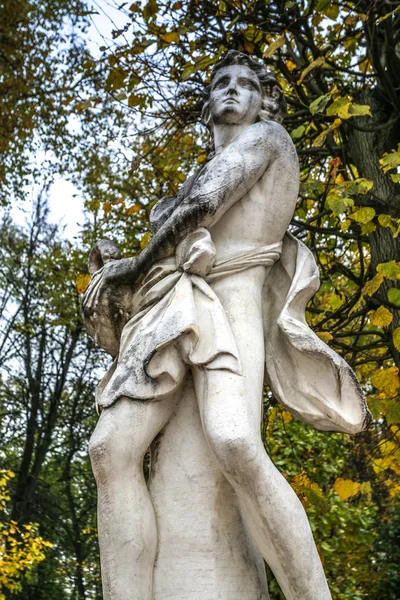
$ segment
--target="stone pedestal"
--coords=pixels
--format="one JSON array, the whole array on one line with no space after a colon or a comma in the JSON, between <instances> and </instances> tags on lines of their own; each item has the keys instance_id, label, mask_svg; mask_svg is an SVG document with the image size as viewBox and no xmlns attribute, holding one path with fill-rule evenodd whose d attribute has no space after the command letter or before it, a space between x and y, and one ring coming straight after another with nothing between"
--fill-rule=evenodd
<instances>
[{"instance_id":1,"label":"stone pedestal","mask_svg":"<svg viewBox=\"0 0 400 600\"><path fill-rule=\"evenodd\" d=\"M154 600L265 600L269 599L263 559L247 531L234 490L215 464L202 430L198 408L191 378L188 378L181 402L174 416L158 437L152 448L152 463L149 487L156 513L158 533L158 550L154 574Z\"/></svg>"}]
</instances>

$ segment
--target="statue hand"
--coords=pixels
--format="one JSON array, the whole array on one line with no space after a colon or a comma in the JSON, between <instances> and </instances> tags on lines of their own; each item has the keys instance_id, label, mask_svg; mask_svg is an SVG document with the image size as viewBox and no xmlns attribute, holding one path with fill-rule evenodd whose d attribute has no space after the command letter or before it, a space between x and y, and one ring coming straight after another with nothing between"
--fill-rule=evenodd
<instances>
[{"instance_id":1,"label":"statue hand","mask_svg":"<svg viewBox=\"0 0 400 600\"><path fill-rule=\"evenodd\" d=\"M111 259L101 268L101 277L104 284L124 284L133 285L137 280L140 274L138 267L138 261L136 257L130 258L122 258L118 260Z\"/></svg>"},{"instance_id":2,"label":"statue hand","mask_svg":"<svg viewBox=\"0 0 400 600\"><path fill-rule=\"evenodd\" d=\"M95 245L89 257L89 267L92 277L91 281L81 300L81 311L88 332L97 344L113 356L117 356L122 329L131 316L133 286L139 275L138 262L136 258L121 258L121 253L114 243L108 240L102 240Z\"/></svg>"},{"instance_id":3,"label":"statue hand","mask_svg":"<svg viewBox=\"0 0 400 600\"><path fill-rule=\"evenodd\" d=\"M90 275L94 276L93 275L96 271L100 270L103 266L111 261L120 260L122 257L121 253L119 249L113 241L106 239L97 242L92 249L89 256L88 263L88 268Z\"/></svg>"}]
</instances>

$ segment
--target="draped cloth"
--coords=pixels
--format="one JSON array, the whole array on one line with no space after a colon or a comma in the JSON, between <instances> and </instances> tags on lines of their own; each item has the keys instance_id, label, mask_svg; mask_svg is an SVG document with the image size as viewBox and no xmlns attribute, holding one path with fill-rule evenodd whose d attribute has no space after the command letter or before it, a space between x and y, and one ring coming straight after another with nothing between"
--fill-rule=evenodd
<instances>
[{"instance_id":1,"label":"draped cloth","mask_svg":"<svg viewBox=\"0 0 400 600\"><path fill-rule=\"evenodd\" d=\"M369 413L358 382L350 366L314 334L305 321L305 306L319 288L319 273L312 254L306 246L288 233L281 242L257 248L222 262L217 262L215 248L208 230L201 227L187 236L177 247L175 256L156 263L147 274L139 289L124 295L121 313L126 315L120 338L118 356L98 387L95 401L101 409L110 406L123 396L142 401L160 400L177 390L191 365L213 370L222 369L241 374L239 354L227 315L210 284L223 277L257 266L263 266L267 268L263 294L263 316L267 381L275 397L297 418L319 429L353 433L363 430L369 422ZM101 318L101 302L94 281L86 292L83 302L83 312L97 315L97 321L90 320L89 332L98 342L119 334L110 331L112 324Z\"/></svg>"}]
</instances>

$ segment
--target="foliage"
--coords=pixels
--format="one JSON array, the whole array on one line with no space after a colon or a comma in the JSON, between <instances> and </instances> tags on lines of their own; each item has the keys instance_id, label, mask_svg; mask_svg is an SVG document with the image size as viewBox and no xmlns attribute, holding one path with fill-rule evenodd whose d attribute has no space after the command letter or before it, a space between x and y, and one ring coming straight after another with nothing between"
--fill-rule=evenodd
<instances>
[{"instance_id":1,"label":"foliage","mask_svg":"<svg viewBox=\"0 0 400 600\"><path fill-rule=\"evenodd\" d=\"M22 583L21 598L39 600L51 597L70 598L70 590L79 597L98 598L99 584L97 542L92 532L95 527L95 486L85 449L90 432L94 428L96 416L93 406L93 387L105 359L83 334L74 280L76 271L82 268L83 256L88 250L74 248L71 243L58 239L57 227L48 224L46 202L42 196L37 201L31 222L24 228L14 226L6 216L0 226L1 251L0 298L2 325L0 340L0 410L2 434L1 466L14 469L16 476L10 483L11 499L10 519L21 529L24 523L40 522L40 535L54 545L54 551ZM84 597L86 584L89 589Z\"/></svg>"},{"instance_id":2,"label":"foliage","mask_svg":"<svg viewBox=\"0 0 400 600\"><path fill-rule=\"evenodd\" d=\"M38 533L38 525L30 523L19 526L14 520L6 521L1 520L0 523L0 600L5 600L6 596L3 594L7 590L13 592L21 591L22 588L21 579L29 576L29 572L37 565L41 563L46 557L46 548L51 548L54 546L49 542L45 541ZM7 483L10 478L15 477L13 471L6 471L2 470L0 473L0 511L5 516L7 512L7 506L11 498L7 491Z\"/></svg>"},{"instance_id":3,"label":"foliage","mask_svg":"<svg viewBox=\"0 0 400 600\"><path fill-rule=\"evenodd\" d=\"M5 0L0 8L0 202L5 205L28 196L32 187L51 182L56 173L69 177L78 186L92 189L102 184L107 175L107 165L117 158L112 148L105 149L115 137L115 127L122 127L121 114L114 105L111 109L107 93L102 85L102 63L98 63L88 51L85 40L90 12L84 0ZM102 156L98 156L99 143L104 149Z\"/></svg>"},{"instance_id":4,"label":"foliage","mask_svg":"<svg viewBox=\"0 0 400 600\"><path fill-rule=\"evenodd\" d=\"M350 0L248 0L198 1L150 0L121 4L120 13L127 25L115 28L112 41L105 40L100 58L93 59L84 45L84 31L91 16L84 2L24 3L6 3L2 23L6 42L0 42L0 64L5 83L0 89L2 110L3 191L26 196L25 182L43 177L30 163L33 152L46 148L45 177L56 170L70 175L84 192L87 221L77 247L59 240L39 210L41 226L22 231L5 220L1 232L2 321L0 407L5 443L0 460L18 473L12 488L15 519L39 522L41 534L58 548L35 571L35 579L24 587L22 598L101 598L98 576L94 516L95 490L84 450L95 420L91 412L93 387L101 357L81 332L77 296L89 282L84 257L96 238L113 237L127 254L135 254L149 242L149 210L160 197L174 193L185 178L203 164L213 144L208 131L199 123L204 89L214 65L230 47L255 56L275 71L287 98L289 111L284 123L296 145L301 167L299 202L289 229L312 249L321 273L321 288L308 307L307 319L319 336L355 368L375 420L369 431L354 437L318 432L293 420L266 391L264 430L266 448L305 505L335 599L395 600L399 583L397 570L399 521L400 323L400 187L399 175L400 1ZM275 581L271 582L271 599L281 597ZM64 24L75 23L74 35Z\"/></svg>"}]
</instances>

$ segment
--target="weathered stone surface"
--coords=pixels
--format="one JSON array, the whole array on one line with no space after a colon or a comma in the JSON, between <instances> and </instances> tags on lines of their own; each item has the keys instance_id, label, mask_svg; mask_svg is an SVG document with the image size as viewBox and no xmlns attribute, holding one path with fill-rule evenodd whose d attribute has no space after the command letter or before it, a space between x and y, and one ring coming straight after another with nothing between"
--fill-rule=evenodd
<instances>
[{"instance_id":1,"label":"weathered stone surface","mask_svg":"<svg viewBox=\"0 0 400 600\"><path fill-rule=\"evenodd\" d=\"M203 115L212 132L216 151L201 171L186 183L175 197L162 199L150 215L154 235L145 250L136 258L120 258L116 247L109 241L99 242L91 253L90 268L94 276L82 302L82 314L95 341L117 359L98 388L97 403L103 411L90 442L91 460L98 487L99 535L105 600L256 600L268 597L261 555L271 567L287 600L329 600L331 596L304 510L295 494L266 453L259 434L264 375L277 399L296 417L320 429L354 433L366 427L370 416L352 369L311 331L304 318L305 305L318 288L318 271L310 250L286 232L297 201L299 180L298 161L289 135L280 124L286 105L277 81L264 67L238 52L230 52L214 71ZM156 448L149 494L142 468L144 454L156 438Z\"/></svg>"},{"instance_id":2,"label":"weathered stone surface","mask_svg":"<svg viewBox=\"0 0 400 600\"><path fill-rule=\"evenodd\" d=\"M207 599L230 600L268 600L267 584L263 559L247 531L236 494L214 460L203 434L197 402L191 377L188 377L176 413L157 438L152 449L152 466L149 487L156 515L158 538L158 547L154 571L154 600L203 600Z\"/></svg>"}]
</instances>

